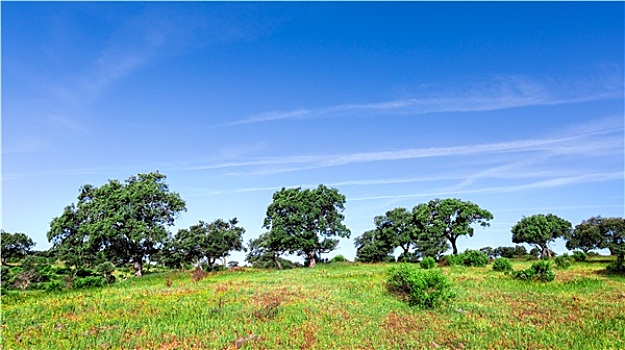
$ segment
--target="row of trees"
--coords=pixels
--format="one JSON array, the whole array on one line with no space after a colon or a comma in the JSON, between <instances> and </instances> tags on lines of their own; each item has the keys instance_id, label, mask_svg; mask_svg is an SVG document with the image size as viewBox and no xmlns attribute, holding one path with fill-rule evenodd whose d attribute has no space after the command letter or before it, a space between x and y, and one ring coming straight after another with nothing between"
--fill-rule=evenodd
<instances>
[{"instance_id":1,"label":"row of trees","mask_svg":"<svg viewBox=\"0 0 625 350\"><path fill-rule=\"evenodd\" d=\"M173 235L168 230L180 212L186 211L186 205L178 193L170 192L164 176L157 172L133 176L123 182L112 180L100 187L85 185L79 190L78 201L66 207L61 215L53 219L47 237L53 243L52 254L77 270L82 267L92 267L108 260L116 265L133 264L136 276L142 276L145 260L155 261L170 267L181 268L190 262L200 267L203 263L212 268L219 259L225 267L227 258L232 251L246 251L243 241L244 228L240 227L236 218L227 221L219 219L209 223L202 221ZM250 251L247 258L251 263L269 259L281 267L280 256L284 254L297 254L305 258L309 266L313 267L321 254L334 250L338 244L338 237L349 237L350 231L343 223L344 217L342 213L346 199L338 190L321 185L317 189L284 188L273 195L273 202L269 205L263 225L268 231L249 243Z\"/></svg>"},{"instance_id":2,"label":"row of trees","mask_svg":"<svg viewBox=\"0 0 625 350\"><path fill-rule=\"evenodd\" d=\"M275 193L262 225L267 231L248 242L247 250L243 243L244 230L235 218L227 221L219 219L209 223L201 221L172 235L168 230L181 211L186 211L186 205L178 193L170 192L164 176L158 172L133 176L122 182L113 179L100 187L85 185L79 190L78 201L64 208L63 213L51 221L48 238L53 244L49 254L75 269L97 266L109 261L117 266L132 264L136 275L141 277L145 261L154 261L170 267L181 268L188 264L214 266L219 260L225 265L231 251L248 251L246 260L256 266L272 265L280 268L288 261L281 257L286 254L296 254L304 258L308 266L314 267L320 256L337 248L339 238L349 238L351 232L344 224L343 212L346 199L338 190L321 185L314 189L283 188ZM493 214L471 202L454 199L438 199L416 205L412 210L396 208L374 218L375 228L356 238L357 260L367 262L394 260L393 254L397 248L401 251L400 259L438 258L451 247L454 254L458 254L457 239L461 236L474 236L474 225L486 227L493 218ZM523 218L512 229L512 242L534 244L543 255L550 255L549 244L559 237L567 239L567 248L587 250L608 248L623 262L625 226L623 218L591 218L572 229L569 222L551 214L545 215L541 214ZM2 262L11 257L19 258L28 254L34 244L25 234L11 234L2 232Z\"/></svg>"},{"instance_id":3,"label":"row of trees","mask_svg":"<svg viewBox=\"0 0 625 350\"><path fill-rule=\"evenodd\" d=\"M374 219L375 228L354 239L357 250L357 260L365 262L380 262L394 260L393 254L397 248L401 250L399 260L413 260L425 257L433 257L437 259L452 246L454 255L458 253L456 242L457 238L462 235L472 236L474 231L470 225L478 223L482 226L488 226L488 220L492 219L492 214L470 202L465 202L455 199L435 200L415 206L411 212L404 208L396 208ZM559 238L565 239L567 249L572 250L578 249L586 252L597 249L609 249L612 255L617 255L616 267L625 272L625 218L613 218L591 217L573 228L570 222L552 214L537 214L523 218L511 228L512 242L530 244L543 257L551 258L552 252L549 245ZM524 256L527 252L525 248L517 245L516 247L499 247L497 251L490 248L485 253L491 256Z\"/></svg>"},{"instance_id":4,"label":"row of trees","mask_svg":"<svg viewBox=\"0 0 625 350\"><path fill-rule=\"evenodd\" d=\"M394 259L393 254L396 248L400 248L402 252L399 259L418 259L428 256L438 258L451 247L454 254L458 254L457 239L463 235L473 236L474 232L473 224L478 224L484 227L489 226L489 220L493 219L493 214L471 202L451 198L442 200L438 199L417 205L410 211L405 208L398 208L388 211L383 215L374 218L375 228L354 239L357 250L357 260L365 262L376 262Z\"/></svg>"}]
</instances>

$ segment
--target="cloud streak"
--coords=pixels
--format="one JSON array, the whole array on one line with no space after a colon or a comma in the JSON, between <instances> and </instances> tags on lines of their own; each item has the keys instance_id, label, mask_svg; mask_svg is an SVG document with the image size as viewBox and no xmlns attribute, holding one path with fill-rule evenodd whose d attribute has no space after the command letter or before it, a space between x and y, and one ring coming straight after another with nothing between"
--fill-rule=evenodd
<instances>
[{"instance_id":1,"label":"cloud streak","mask_svg":"<svg viewBox=\"0 0 625 350\"><path fill-rule=\"evenodd\" d=\"M278 157L270 157L240 161L209 164L173 168L172 171L195 171L246 168L255 168L244 172L232 173L228 175L265 175L340 166L352 164L445 157L470 156L535 152L543 157L574 155L610 154L616 152L623 152L622 125L616 130L614 124L607 123L601 128L596 128L576 134L553 138L519 140L507 142L433 148L418 148L390 151L366 152L346 154L312 155L305 155ZM620 129L622 134L617 134Z\"/></svg>"},{"instance_id":2,"label":"cloud streak","mask_svg":"<svg viewBox=\"0 0 625 350\"><path fill-rule=\"evenodd\" d=\"M500 110L515 108L568 104L618 98L623 98L623 85L606 87L599 83L600 88L594 86L588 86L586 91L560 91L561 88L550 87L527 78L515 76L499 76L494 78L490 86L471 87L466 95L443 95L436 97L427 97L399 99L374 103L356 103L309 109L303 108L287 111L275 111L258 114L226 124L224 126L234 126L277 121L306 119L326 117L335 118L355 115L362 116L370 116L379 114L410 115L418 115L434 113L459 112L478 112Z\"/></svg>"},{"instance_id":3,"label":"cloud streak","mask_svg":"<svg viewBox=\"0 0 625 350\"><path fill-rule=\"evenodd\" d=\"M623 172L609 172L605 173L597 173L575 176L565 177L561 177L540 181L519 185L488 187L469 190L454 190L415 194L372 196L353 198L349 201L362 201L388 199L400 199L424 197L432 197L451 196L463 194L500 193L520 192L532 190L545 189L560 187L577 184L587 183L602 182L616 180L623 180L624 176Z\"/></svg>"}]
</instances>

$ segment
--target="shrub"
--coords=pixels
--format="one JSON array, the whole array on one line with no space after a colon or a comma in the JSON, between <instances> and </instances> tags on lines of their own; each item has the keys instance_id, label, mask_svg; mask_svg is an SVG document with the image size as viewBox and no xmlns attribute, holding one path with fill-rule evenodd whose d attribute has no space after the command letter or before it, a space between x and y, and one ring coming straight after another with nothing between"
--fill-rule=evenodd
<instances>
[{"instance_id":1,"label":"shrub","mask_svg":"<svg viewBox=\"0 0 625 350\"><path fill-rule=\"evenodd\" d=\"M587 260L589 255L581 251L575 251L574 253L573 251L572 257L575 261L579 262L583 262Z\"/></svg>"},{"instance_id":2,"label":"shrub","mask_svg":"<svg viewBox=\"0 0 625 350\"><path fill-rule=\"evenodd\" d=\"M462 254L463 258L462 263L467 266L480 267L486 266L488 262L488 256L484 253L479 251L473 250L467 250Z\"/></svg>"},{"instance_id":3,"label":"shrub","mask_svg":"<svg viewBox=\"0 0 625 350\"><path fill-rule=\"evenodd\" d=\"M96 287L102 287L106 285L106 281L104 277L100 276L86 276L88 277L79 278L75 278L73 282L73 286L76 290L77 289Z\"/></svg>"},{"instance_id":4,"label":"shrub","mask_svg":"<svg viewBox=\"0 0 625 350\"><path fill-rule=\"evenodd\" d=\"M615 261L611 263L607 266L607 271L611 273L620 274L621 274L625 275L625 260L622 256L618 256L616 261Z\"/></svg>"},{"instance_id":5,"label":"shrub","mask_svg":"<svg viewBox=\"0 0 625 350\"><path fill-rule=\"evenodd\" d=\"M46 289L45 287L46 292L51 292L62 291L64 287L64 285L62 281L57 280L53 280L48 283L47 282Z\"/></svg>"},{"instance_id":6,"label":"shrub","mask_svg":"<svg viewBox=\"0 0 625 350\"><path fill-rule=\"evenodd\" d=\"M430 257L425 257L420 261L420 265L422 269L430 269L435 267L436 266L436 262L434 258Z\"/></svg>"},{"instance_id":7,"label":"shrub","mask_svg":"<svg viewBox=\"0 0 625 350\"><path fill-rule=\"evenodd\" d=\"M514 272L513 277L517 279L526 280L534 280L544 282L549 282L555 280L555 273L551 269L551 263L548 261L541 260L532 264L531 268Z\"/></svg>"},{"instance_id":8,"label":"shrub","mask_svg":"<svg viewBox=\"0 0 625 350\"><path fill-rule=\"evenodd\" d=\"M410 265L405 264L401 264L388 269L389 276L387 282L387 290L405 300L412 306L416 306L422 308L434 308L446 301L452 300L455 296L450 284L440 271L436 270L423 270L417 269Z\"/></svg>"},{"instance_id":9,"label":"shrub","mask_svg":"<svg viewBox=\"0 0 625 350\"><path fill-rule=\"evenodd\" d=\"M563 254L565 255L555 257L554 261L556 266L560 269L568 269L572 264L571 260L573 259L567 254Z\"/></svg>"},{"instance_id":10,"label":"shrub","mask_svg":"<svg viewBox=\"0 0 625 350\"><path fill-rule=\"evenodd\" d=\"M330 263L343 262L348 262L348 260L342 255L338 255L334 257L330 260Z\"/></svg>"},{"instance_id":11,"label":"shrub","mask_svg":"<svg viewBox=\"0 0 625 350\"><path fill-rule=\"evenodd\" d=\"M453 254L445 256L441 259L442 266L455 266L462 265L464 262L464 255L462 254Z\"/></svg>"},{"instance_id":12,"label":"shrub","mask_svg":"<svg viewBox=\"0 0 625 350\"><path fill-rule=\"evenodd\" d=\"M508 258L499 258L494 260L493 265L493 270L498 271L504 272L508 272L513 271L513 269L512 264Z\"/></svg>"}]
</instances>

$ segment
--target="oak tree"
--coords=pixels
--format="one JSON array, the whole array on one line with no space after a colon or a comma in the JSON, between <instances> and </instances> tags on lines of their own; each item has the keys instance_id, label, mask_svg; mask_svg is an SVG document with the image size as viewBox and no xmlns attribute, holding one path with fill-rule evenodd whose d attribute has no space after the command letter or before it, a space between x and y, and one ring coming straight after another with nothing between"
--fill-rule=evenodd
<instances>
[{"instance_id":1,"label":"oak tree","mask_svg":"<svg viewBox=\"0 0 625 350\"><path fill-rule=\"evenodd\" d=\"M332 237L339 237L348 238L351 232L343 223L344 217L342 213L346 199L337 189L327 187L320 184L316 189L284 188L274 194L272 203L268 207L262 227L269 229L269 235L273 241L280 242L280 247L289 253L297 253L304 256L309 263L309 267L314 267L319 254L330 252L338 246L338 240Z\"/></svg>"},{"instance_id":2,"label":"oak tree","mask_svg":"<svg viewBox=\"0 0 625 350\"><path fill-rule=\"evenodd\" d=\"M527 243L536 246L540 251L542 256L548 256L550 259L552 255L548 245L559 237L569 237L571 230L571 223L553 214L537 214L531 216L522 218L519 222L512 227L512 243Z\"/></svg>"}]
</instances>

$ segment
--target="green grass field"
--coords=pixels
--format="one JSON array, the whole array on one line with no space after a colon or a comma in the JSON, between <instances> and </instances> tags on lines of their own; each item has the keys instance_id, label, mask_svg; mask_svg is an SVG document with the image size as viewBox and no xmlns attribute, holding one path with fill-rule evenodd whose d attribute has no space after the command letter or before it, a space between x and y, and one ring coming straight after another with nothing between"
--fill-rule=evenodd
<instances>
[{"instance_id":1,"label":"green grass field","mask_svg":"<svg viewBox=\"0 0 625 350\"><path fill-rule=\"evenodd\" d=\"M483 268L442 267L458 295L453 302L435 310L412 309L385 290L386 271L391 264L337 264L319 265L315 268L273 271L247 269L214 273L197 282L193 280L191 272L158 274L129 279L106 288L55 293L38 292L12 293L2 297L2 349L340 349L549 349L625 349L625 278L605 275L605 263L575 263L569 270L556 270L556 281L549 283L523 282L492 270L491 264ZM515 270L528 267L530 262L514 261Z\"/></svg>"}]
</instances>

